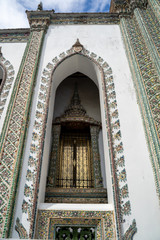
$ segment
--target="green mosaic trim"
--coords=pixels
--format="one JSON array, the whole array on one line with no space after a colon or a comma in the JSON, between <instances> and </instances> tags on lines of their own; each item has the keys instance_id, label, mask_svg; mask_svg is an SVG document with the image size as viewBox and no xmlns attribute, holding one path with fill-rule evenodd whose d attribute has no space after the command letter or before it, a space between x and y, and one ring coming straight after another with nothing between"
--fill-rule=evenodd
<instances>
[{"instance_id":1,"label":"green mosaic trim","mask_svg":"<svg viewBox=\"0 0 160 240\"><path fill-rule=\"evenodd\" d=\"M38 32L31 32L30 40L27 46L28 50L26 54L25 60L22 61L21 67L24 70L20 70L18 75L16 81L13 92L15 95L12 94L12 106L10 101L10 107L8 111L9 117L7 122L6 120L6 126L4 126L5 131L7 127L6 136L2 134L3 140L1 147L2 151L1 157L2 161L1 167L0 178L1 179L0 184L5 184L8 190L6 197L2 199L1 209L1 219L0 234L3 237L7 237L9 233L10 223L11 218L13 213L13 207L16 190L17 177L18 177L20 162L24 141L27 119L30 103L32 93L33 85L36 73L35 70L38 64L39 55L41 47L44 31ZM10 162L10 167L9 169L5 162Z\"/></svg>"},{"instance_id":2,"label":"green mosaic trim","mask_svg":"<svg viewBox=\"0 0 160 240\"><path fill-rule=\"evenodd\" d=\"M159 156L160 152L159 137L160 130L159 125L159 115L157 109L159 109L159 96L160 92L158 91L159 85L159 80L155 70L147 48L145 45L145 42L137 24L135 18L125 20L124 17L121 21L121 29L127 51L126 52L128 57L131 70L139 103L143 121L151 159L154 175L155 175L156 187L159 198L160 198L160 175L159 171L160 167Z\"/></svg>"},{"instance_id":3,"label":"green mosaic trim","mask_svg":"<svg viewBox=\"0 0 160 240\"><path fill-rule=\"evenodd\" d=\"M106 240L114 240L116 237L114 215L113 211L72 211L43 210L39 210L38 213L37 223L36 238L39 239L54 239L54 235L55 227L58 225L70 225L74 226L85 225L83 226L89 225L93 225L97 227L96 239L99 240L105 239Z\"/></svg>"},{"instance_id":4,"label":"green mosaic trim","mask_svg":"<svg viewBox=\"0 0 160 240\"><path fill-rule=\"evenodd\" d=\"M30 149L30 154L28 164L28 168L32 173L34 181L32 181L26 178L26 183L30 188L30 197L24 197L24 201L27 202L27 212L23 204L22 209L23 217L30 222L30 227L29 234L30 238L34 238L35 219L37 208L37 196L38 192L42 158L43 152L43 147L44 143L48 109L52 77L53 73L59 64L66 59L76 54L79 54L87 58L95 63L99 68L101 73L103 94L104 94L106 125L106 130L108 133L108 137L109 141L111 162L112 177L114 197L117 227L118 237L122 235L121 230L121 226L126 216L131 214L131 208L129 198L124 158L123 151L123 146L121 138L120 125L119 121L115 90L112 71L108 64L100 57L99 57L94 53L84 49L81 53L77 53L72 49L62 53L57 57L52 60L52 62L48 63L42 74L36 109L35 120L32 137L32 141ZM28 217L30 212L32 212L32 216Z\"/></svg>"}]
</instances>

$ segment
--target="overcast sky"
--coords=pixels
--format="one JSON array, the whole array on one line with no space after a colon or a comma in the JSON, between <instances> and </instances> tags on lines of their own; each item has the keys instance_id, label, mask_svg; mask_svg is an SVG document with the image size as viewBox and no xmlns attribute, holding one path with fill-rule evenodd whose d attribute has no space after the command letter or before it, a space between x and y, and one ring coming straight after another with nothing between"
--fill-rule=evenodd
<instances>
[{"instance_id":1,"label":"overcast sky","mask_svg":"<svg viewBox=\"0 0 160 240\"><path fill-rule=\"evenodd\" d=\"M28 22L26 15L25 10L36 10L38 5L40 2L40 0L0 0L0 27L1 29L6 28L22 28L29 27ZM109 5L111 0L44 0L42 1L43 5L43 8L47 10L51 10L53 9L57 12L105 12L109 10Z\"/></svg>"}]
</instances>

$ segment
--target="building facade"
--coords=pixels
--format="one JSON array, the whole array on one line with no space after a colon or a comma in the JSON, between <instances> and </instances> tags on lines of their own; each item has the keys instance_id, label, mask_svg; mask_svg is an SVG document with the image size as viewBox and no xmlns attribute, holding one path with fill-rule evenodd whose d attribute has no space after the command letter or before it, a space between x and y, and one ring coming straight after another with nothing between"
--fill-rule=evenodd
<instances>
[{"instance_id":1,"label":"building facade","mask_svg":"<svg viewBox=\"0 0 160 240\"><path fill-rule=\"evenodd\" d=\"M0 126L1 138L0 146L1 150L0 175L0 238L73 239L115 239L158 240L160 236L160 149L159 141L160 129L160 6L159 0L111 0L110 13L57 13L43 10L41 3L35 11L26 11L30 25L30 29L18 29L0 30L0 114L1 122Z\"/></svg>"}]
</instances>

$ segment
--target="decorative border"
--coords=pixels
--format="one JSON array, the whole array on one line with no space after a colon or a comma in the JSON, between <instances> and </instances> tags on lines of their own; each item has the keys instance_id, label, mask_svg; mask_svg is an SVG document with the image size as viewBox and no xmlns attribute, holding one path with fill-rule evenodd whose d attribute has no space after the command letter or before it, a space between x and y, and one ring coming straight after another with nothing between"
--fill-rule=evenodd
<instances>
[{"instance_id":1,"label":"decorative border","mask_svg":"<svg viewBox=\"0 0 160 240\"><path fill-rule=\"evenodd\" d=\"M87 50L83 49L82 53L75 53L73 48L69 50L60 54L59 57L55 57L52 62L48 63L45 69L44 69L40 84L40 87L37 104L36 115L32 137L32 141L30 150L30 154L28 164L28 170L30 173L30 178L27 177L26 180L27 188L29 187L30 194L26 196L26 186L24 192L24 200L27 205L27 212L22 205L22 212L26 214L26 217L30 223L29 237L32 238L34 237L35 222L37 207L37 197L39 186L40 175L42 160L43 151L48 110L48 106L49 102L51 85L52 81L52 76L55 70L60 63L66 59L76 54L79 54L86 57L97 65L100 70L101 74L104 96L105 104L106 128L108 135L109 144L110 150L110 154L112 174L112 178L114 197L116 217L118 237L121 237L121 224L124 220L125 216L131 214L131 208L129 198L127 181L123 151L123 144L121 138L120 124L118 116L118 111L117 107L116 96L113 79L112 71L108 64L100 57L98 57L95 53L91 53ZM28 212L32 212L31 216L30 218Z\"/></svg>"},{"instance_id":2,"label":"decorative border","mask_svg":"<svg viewBox=\"0 0 160 240\"><path fill-rule=\"evenodd\" d=\"M15 72L12 64L2 56L0 58L0 64L5 72L5 74L2 84L3 84L0 90L0 120L2 115L7 99L7 98L9 94L9 92L12 86L14 80L14 76Z\"/></svg>"},{"instance_id":3,"label":"decorative border","mask_svg":"<svg viewBox=\"0 0 160 240\"><path fill-rule=\"evenodd\" d=\"M113 211L67 211L45 210L39 210L38 212L37 225L36 235L36 239L54 239L54 229L56 224L67 225L71 225L69 224L76 225L81 225L81 224L85 225L89 223L91 224L89 225L96 225L97 229L97 234L96 239L99 240L112 240L116 239L115 230L115 224Z\"/></svg>"},{"instance_id":4,"label":"decorative border","mask_svg":"<svg viewBox=\"0 0 160 240\"><path fill-rule=\"evenodd\" d=\"M153 171L155 178L155 182L157 193L160 200L160 146L159 142L160 138L160 132L159 123L160 119L159 110L159 99L160 95L159 86L159 77L156 70L145 43L144 39L142 35L135 17L131 19L127 19L121 18L121 29L127 51L126 52L129 62L131 70L133 77L135 88L137 95L145 130L146 137L149 149L150 155Z\"/></svg>"}]
</instances>

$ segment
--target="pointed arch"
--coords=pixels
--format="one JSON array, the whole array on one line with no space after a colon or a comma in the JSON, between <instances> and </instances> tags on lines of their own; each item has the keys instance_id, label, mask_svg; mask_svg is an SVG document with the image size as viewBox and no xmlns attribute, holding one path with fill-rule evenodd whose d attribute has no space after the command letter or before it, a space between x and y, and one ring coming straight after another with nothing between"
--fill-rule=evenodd
<instances>
[{"instance_id":1,"label":"pointed arch","mask_svg":"<svg viewBox=\"0 0 160 240\"><path fill-rule=\"evenodd\" d=\"M1 78L0 89L0 119L3 112L7 99L8 96L13 83L14 77L15 72L13 67L11 63L2 56L0 58L0 64L1 74L0 80Z\"/></svg>"},{"instance_id":2,"label":"pointed arch","mask_svg":"<svg viewBox=\"0 0 160 240\"><path fill-rule=\"evenodd\" d=\"M120 238L122 236L121 229L121 224L125 215L129 215L131 212L128 189L123 151L123 144L121 139L121 135L115 91L112 70L108 64L102 58L97 56L95 53L91 53L85 49L79 52L75 52L73 48L72 48L67 51L62 53L47 64L46 68L43 70L38 97L37 103L35 120L28 164L28 169L26 179L27 184L25 185L24 194L27 198L25 201L27 205L27 212L26 207L22 206L22 212L26 214L26 218L30 223L29 237L32 238L34 233L36 212L37 210L37 197L39 186L41 169L43 150L44 152L44 142L46 131L46 126L48 115L48 109L52 89L55 93L57 87L63 79L70 75L75 68L89 77L98 85L101 96L104 101L104 118L103 127L106 129L108 137L108 143L110 151L110 161L113 189L113 195L117 227L117 233ZM88 67L85 71L85 65L87 61ZM88 68L92 66L92 69ZM80 64L77 63L79 60Z\"/></svg>"}]
</instances>

